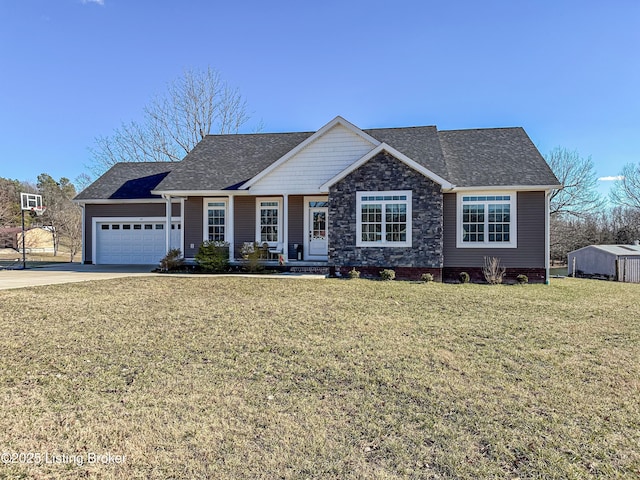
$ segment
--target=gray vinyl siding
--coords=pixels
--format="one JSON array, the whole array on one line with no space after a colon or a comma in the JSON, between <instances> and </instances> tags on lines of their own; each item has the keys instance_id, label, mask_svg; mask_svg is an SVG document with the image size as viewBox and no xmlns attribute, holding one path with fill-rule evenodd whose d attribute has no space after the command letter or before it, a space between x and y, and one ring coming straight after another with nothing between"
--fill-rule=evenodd
<instances>
[{"instance_id":1,"label":"gray vinyl siding","mask_svg":"<svg viewBox=\"0 0 640 480\"><path fill-rule=\"evenodd\" d=\"M193 258L198 251L199 246L203 241L204 236L203 231L203 197L188 197L185 202L185 207L184 224L182 228L184 229L184 242L185 250L184 254L185 258Z\"/></svg>"},{"instance_id":2,"label":"gray vinyl siding","mask_svg":"<svg viewBox=\"0 0 640 480\"><path fill-rule=\"evenodd\" d=\"M517 248L457 248L457 205L456 194L444 194L443 212L444 244L444 267L481 267L485 256L498 257L504 267L545 268L545 240L547 234L545 230L545 192L518 192L517 197Z\"/></svg>"},{"instance_id":3,"label":"gray vinyl siding","mask_svg":"<svg viewBox=\"0 0 640 480\"><path fill-rule=\"evenodd\" d=\"M294 247L294 244L304 245L304 213L303 196L290 196L288 200L289 209L288 222L288 258L292 259L296 259L296 251Z\"/></svg>"},{"instance_id":4,"label":"gray vinyl siding","mask_svg":"<svg viewBox=\"0 0 640 480\"><path fill-rule=\"evenodd\" d=\"M83 245L84 247L84 260L89 262L93 258L92 245L93 241L92 232L93 218L98 217L165 217L166 213L166 205L163 201L162 203L117 204L85 204L85 219ZM172 203L172 216L180 216L180 203Z\"/></svg>"},{"instance_id":5,"label":"gray vinyl siding","mask_svg":"<svg viewBox=\"0 0 640 480\"><path fill-rule=\"evenodd\" d=\"M256 219L256 197L249 197L239 196L234 198L234 249L236 258L241 258L241 250L245 242L254 242L256 235L255 231Z\"/></svg>"}]
</instances>

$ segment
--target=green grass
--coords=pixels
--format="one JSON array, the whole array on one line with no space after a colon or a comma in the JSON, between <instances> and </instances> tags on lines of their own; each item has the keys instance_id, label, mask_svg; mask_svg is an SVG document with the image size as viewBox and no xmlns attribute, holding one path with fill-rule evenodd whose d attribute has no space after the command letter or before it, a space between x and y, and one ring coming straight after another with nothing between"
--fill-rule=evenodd
<instances>
[{"instance_id":1,"label":"green grass","mask_svg":"<svg viewBox=\"0 0 640 480\"><path fill-rule=\"evenodd\" d=\"M127 455L123 464L0 464L0 478L224 478L337 478L344 479L449 478L637 478L640 474L640 312L638 285L564 279L545 285L506 286L425 284L358 280L303 281L235 278L180 278L170 276L81 283L0 292L0 392L3 414L0 418L0 451L86 456L87 452Z\"/></svg>"}]
</instances>

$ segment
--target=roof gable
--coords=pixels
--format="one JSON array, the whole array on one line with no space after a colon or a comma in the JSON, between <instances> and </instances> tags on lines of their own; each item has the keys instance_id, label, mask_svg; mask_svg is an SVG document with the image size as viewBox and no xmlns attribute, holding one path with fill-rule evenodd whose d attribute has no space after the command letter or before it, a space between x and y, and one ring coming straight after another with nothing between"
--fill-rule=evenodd
<instances>
[{"instance_id":1,"label":"roof gable","mask_svg":"<svg viewBox=\"0 0 640 480\"><path fill-rule=\"evenodd\" d=\"M321 169L334 168L333 163L341 164L358 159L363 152L372 148L380 143L380 142L341 117L337 116L308 138L244 184L242 188L250 188L254 190L260 190L260 184L268 189L273 180L282 186L280 176L287 177L291 170L298 168L303 168L308 176L308 170L317 160L322 163ZM316 186L322 183L329 176L325 174L323 180L316 182ZM264 181L268 176L272 176L271 181ZM326 161L328 157L334 157L328 162Z\"/></svg>"},{"instance_id":2,"label":"roof gable","mask_svg":"<svg viewBox=\"0 0 640 480\"><path fill-rule=\"evenodd\" d=\"M351 164L346 168L330 179L320 187L323 191L327 191L333 185L344 178L352 172L356 170L369 161L381 152L385 151L409 167L437 183L444 189L450 189L455 187L443 178L405 155L394 148L384 143L382 143L366 154L357 161Z\"/></svg>"},{"instance_id":3,"label":"roof gable","mask_svg":"<svg viewBox=\"0 0 640 480\"><path fill-rule=\"evenodd\" d=\"M241 187L248 188L252 194L297 193L320 193L324 191L319 187L330 178L358 160L367 152L371 151L379 142L342 119L337 117L311 137Z\"/></svg>"}]
</instances>

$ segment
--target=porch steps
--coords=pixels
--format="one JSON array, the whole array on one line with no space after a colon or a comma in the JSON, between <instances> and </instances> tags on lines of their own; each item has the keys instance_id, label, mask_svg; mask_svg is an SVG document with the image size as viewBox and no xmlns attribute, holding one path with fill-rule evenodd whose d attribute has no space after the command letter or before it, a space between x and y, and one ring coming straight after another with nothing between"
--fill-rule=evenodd
<instances>
[{"instance_id":1,"label":"porch steps","mask_svg":"<svg viewBox=\"0 0 640 480\"><path fill-rule=\"evenodd\" d=\"M296 273L317 274L325 275L330 274L329 267L317 266L293 266L289 268L289 273Z\"/></svg>"}]
</instances>

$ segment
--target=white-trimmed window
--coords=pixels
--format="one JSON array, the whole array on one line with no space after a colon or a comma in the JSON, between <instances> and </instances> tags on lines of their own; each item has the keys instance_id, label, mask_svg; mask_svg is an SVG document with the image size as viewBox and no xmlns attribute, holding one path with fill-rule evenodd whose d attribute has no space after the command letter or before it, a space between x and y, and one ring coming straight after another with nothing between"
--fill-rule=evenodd
<instances>
[{"instance_id":1,"label":"white-trimmed window","mask_svg":"<svg viewBox=\"0 0 640 480\"><path fill-rule=\"evenodd\" d=\"M276 244L281 241L281 220L282 216L281 207L281 200L278 198L258 198L256 206L256 241L262 244L266 242L271 245Z\"/></svg>"},{"instance_id":2,"label":"white-trimmed window","mask_svg":"<svg viewBox=\"0 0 640 480\"><path fill-rule=\"evenodd\" d=\"M412 191L389 191L387 192L357 192L356 197L357 221L357 233L356 246L397 247L411 247L412 243L411 212Z\"/></svg>"},{"instance_id":3,"label":"white-trimmed window","mask_svg":"<svg viewBox=\"0 0 640 480\"><path fill-rule=\"evenodd\" d=\"M227 199L211 198L206 198L204 201L204 240L226 242L227 234Z\"/></svg>"},{"instance_id":4,"label":"white-trimmed window","mask_svg":"<svg viewBox=\"0 0 640 480\"><path fill-rule=\"evenodd\" d=\"M457 244L458 248L517 248L516 213L516 192L500 192L498 193L457 193L458 205L458 235Z\"/></svg>"}]
</instances>

